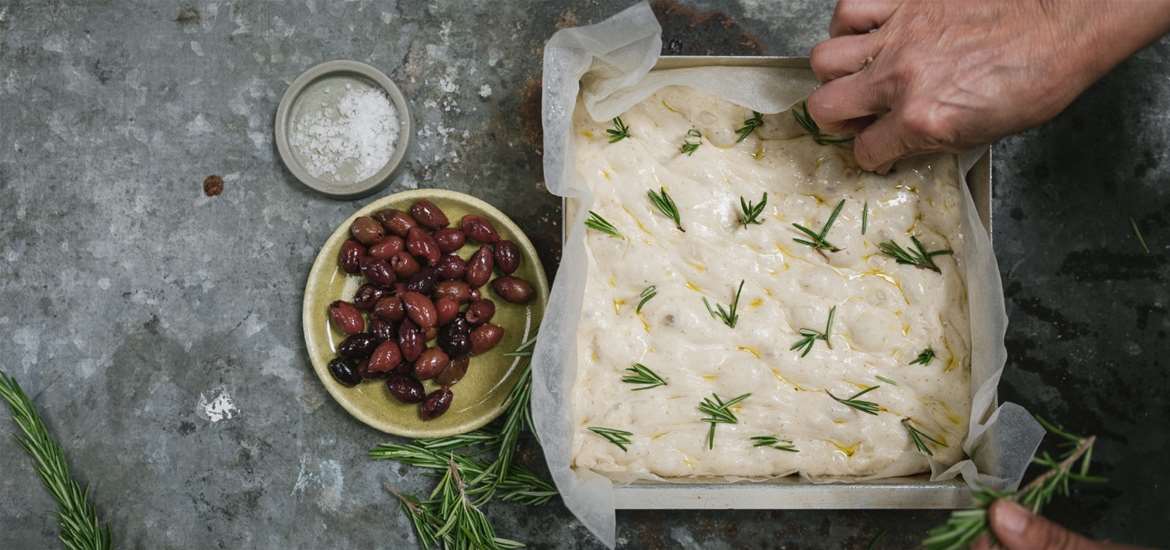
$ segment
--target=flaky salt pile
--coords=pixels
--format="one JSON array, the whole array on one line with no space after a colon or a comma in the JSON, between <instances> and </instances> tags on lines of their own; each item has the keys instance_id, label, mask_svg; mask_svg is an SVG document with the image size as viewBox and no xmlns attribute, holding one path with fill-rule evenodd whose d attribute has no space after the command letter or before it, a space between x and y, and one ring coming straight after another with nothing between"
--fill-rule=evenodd
<instances>
[{"instance_id":1,"label":"flaky salt pile","mask_svg":"<svg viewBox=\"0 0 1170 550\"><path fill-rule=\"evenodd\" d=\"M316 108L306 108L293 126L289 140L310 175L338 184L353 184L371 177L387 164L395 152L399 131L398 113L384 92L376 88L346 84L344 88L328 93L327 98L337 98L334 105L327 99Z\"/></svg>"}]
</instances>

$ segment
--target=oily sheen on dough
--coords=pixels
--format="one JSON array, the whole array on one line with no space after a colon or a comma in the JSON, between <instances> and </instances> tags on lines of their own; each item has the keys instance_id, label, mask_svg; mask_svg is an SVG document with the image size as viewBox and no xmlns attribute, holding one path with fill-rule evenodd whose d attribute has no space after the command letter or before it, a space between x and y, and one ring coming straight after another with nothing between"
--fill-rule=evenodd
<instances>
[{"instance_id":1,"label":"oily sheen on dough","mask_svg":"<svg viewBox=\"0 0 1170 550\"><path fill-rule=\"evenodd\" d=\"M959 460L969 414L969 328L961 256L935 256L942 273L897 263L877 249L887 239L909 248L912 234L930 250L949 248L960 232L960 189L954 157L941 155L905 161L886 177L858 170L847 147L817 144L809 136L784 136L790 113L764 116L764 126L737 144L736 131L753 113L743 108L680 86L660 90L622 115L631 137L610 144L606 132L613 124L592 122L579 105L574 120L576 168L596 198L591 209L616 226L625 239L587 230L588 278L578 336L578 368L573 397L574 465L621 479L648 477L765 477L801 473L808 476L896 476L928 471L928 458L916 450L902 419L945 444L929 446L934 459L948 465ZM708 448L700 401L714 394L725 400L747 393L752 395L733 409L739 423L717 425L713 450ZM823 256L792 239L801 236L792 222L819 230L841 198L846 202L826 239L843 250ZM837 306L829 347L819 339L805 358L790 349L803 327L822 331L832 306ZM727 306L740 280L744 281L737 325L733 329L709 314L701 299ZM666 380L668 385L642 391L620 380L633 363L642 363ZM653 207L646 194L664 187L677 203L685 233ZM832 400L825 389L844 399L868 386L880 386L861 398L881 405L878 415L868 415ZM768 193L762 224L743 227L738 221L741 197L757 203ZM588 430L592 426L631 431L627 452ZM751 437L766 435L792 441L799 453L754 446ZM681 154L680 147L692 127L705 136L693 155ZM654 284L657 296L635 313L641 291ZM928 365L910 364L927 347L937 354ZM867 234L861 234L864 205L868 204Z\"/></svg>"}]
</instances>

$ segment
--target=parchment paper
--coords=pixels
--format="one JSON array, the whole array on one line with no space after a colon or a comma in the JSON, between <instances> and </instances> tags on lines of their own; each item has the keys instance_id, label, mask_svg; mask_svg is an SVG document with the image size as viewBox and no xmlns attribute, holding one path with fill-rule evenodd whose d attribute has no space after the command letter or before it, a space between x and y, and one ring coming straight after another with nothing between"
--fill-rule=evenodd
<instances>
[{"instance_id":1,"label":"parchment paper","mask_svg":"<svg viewBox=\"0 0 1170 550\"><path fill-rule=\"evenodd\" d=\"M567 507L609 548L615 545L615 512L612 480L599 474L570 468L574 428L571 419L572 387L576 377L576 328L580 316L587 270L583 218L594 197L576 176L574 154L571 145L571 120L579 93L589 115L597 121L609 120L666 85L686 85L762 113L783 112L812 92L818 82L808 70L752 67L709 67L650 72L661 52L661 29L647 3L639 3L600 23L585 27L563 29L554 34L544 50L542 111L545 181L550 192L580 203L569 223L560 264L533 357L533 415L535 428L553 478ZM1007 324L1002 288L992 246L968 193L962 193L964 213L959 241L951 243L962 260L968 292L972 346L971 369L972 407L969 432L962 445L969 458L950 467L931 462L932 481L962 477L969 484L999 489L1016 489L1045 431L1021 406L1009 403L997 407L996 390L1007 355L1003 340ZM959 155L962 172L968 170L981 151Z\"/></svg>"}]
</instances>

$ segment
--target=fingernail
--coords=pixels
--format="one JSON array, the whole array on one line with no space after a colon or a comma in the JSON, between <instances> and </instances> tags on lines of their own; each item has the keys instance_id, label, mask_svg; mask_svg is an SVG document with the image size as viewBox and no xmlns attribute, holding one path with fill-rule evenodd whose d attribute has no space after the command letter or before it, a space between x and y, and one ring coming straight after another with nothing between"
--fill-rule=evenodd
<instances>
[{"instance_id":1,"label":"fingernail","mask_svg":"<svg viewBox=\"0 0 1170 550\"><path fill-rule=\"evenodd\" d=\"M995 519L998 527L997 531L1007 534L1018 535L1024 532L1031 518L1031 514L1028 510L1016 503L1011 501L1000 501Z\"/></svg>"}]
</instances>

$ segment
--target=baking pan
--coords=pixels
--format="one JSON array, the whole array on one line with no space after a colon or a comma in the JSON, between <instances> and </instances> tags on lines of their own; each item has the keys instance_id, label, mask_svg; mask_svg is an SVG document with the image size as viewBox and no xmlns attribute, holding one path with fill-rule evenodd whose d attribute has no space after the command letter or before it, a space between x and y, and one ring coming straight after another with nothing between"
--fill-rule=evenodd
<instances>
[{"instance_id":1,"label":"baking pan","mask_svg":"<svg viewBox=\"0 0 1170 550\"><path fill-rule=\"evenodd\" d=\"M970 507L973 501L969 487L960 479L945 481L930 481L928 475L923 475L859 482L813 483L795 476L757 481L722 482L684 481L661 482L643 481L614 485L614 501L616 509L950 509ZM736 66L810 69L807 57L729 56L662 56L655 66L654 70L712 66ZM992 231L991 197L992 193L991 154L990 148L976 162L966 176L967 187L972 196L980 219L990 235ZM564 200L562 241L572 218L573 201Z\"/></svg>"}]
</instances>

